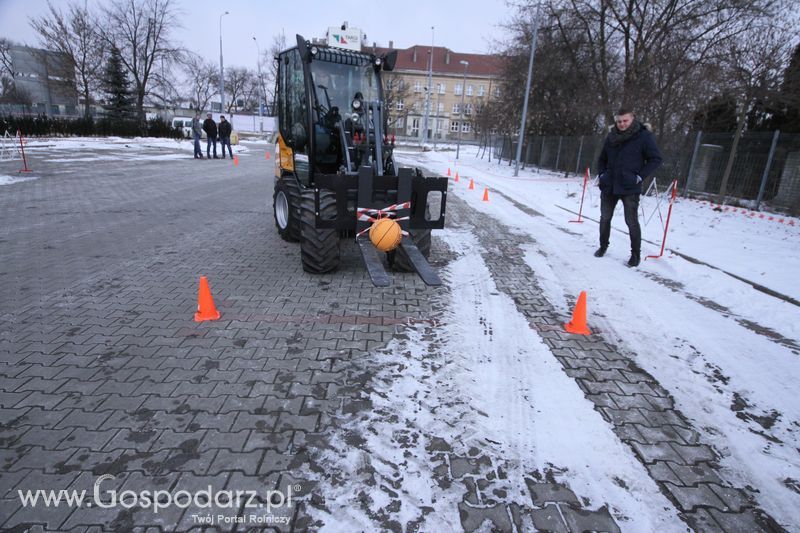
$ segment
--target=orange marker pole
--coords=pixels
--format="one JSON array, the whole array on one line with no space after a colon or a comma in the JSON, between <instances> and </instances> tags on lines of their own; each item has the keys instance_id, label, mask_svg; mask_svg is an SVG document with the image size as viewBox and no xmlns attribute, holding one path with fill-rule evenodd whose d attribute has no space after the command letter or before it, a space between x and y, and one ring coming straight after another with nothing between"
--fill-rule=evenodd
<instances>
[{"instance_id":1,"label":"orange marker pole","mask_svg":"<svg viewBox=\"0 0 800 533\"><path fill-rule=\"evenodd\" d=\"M569 223L583 223L582 216L582 208L584 201L585 194L589 176L589 167L587 167L583 182L583 187L580 206L579 212L577 220L570 220Z\"/></svg>"},{"instance_id":2,"label":"orange marker pole","mask_svg":"<svg viewBox=\"0 0 800 533\"><path fill-rule=\"evenodd\" d=\"M662 239L662 243L660 253L657 255L650 255L645 257L645 259L654 258L658 258L662 257L664 252L666 239L668 231L671 214L674 202L676 198L677 190L677 180L674 180L672 186L672 193L671 197L668 211L668 215L665 226L664 234Z\"/></svg>"}]
</instances>

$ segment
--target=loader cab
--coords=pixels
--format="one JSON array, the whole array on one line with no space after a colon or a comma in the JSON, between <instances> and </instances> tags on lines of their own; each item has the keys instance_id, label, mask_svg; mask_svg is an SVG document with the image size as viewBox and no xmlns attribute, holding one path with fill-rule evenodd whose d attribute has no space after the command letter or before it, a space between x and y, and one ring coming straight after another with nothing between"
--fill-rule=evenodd
<instances>
[{"instance_id":1,"label":"loader cab","mask_svg":"<svg viewBox=\"0 0 800 533\"><path fill-rule=\"evenodd\" d=\"M314 184L314 174L355 174L362 163L370 158L354 147L374 126L368 103L383 100L380 72L388 66L385 60L369 54L308 44L302 37L297 36L298 45L277 55L278 69L276 92L280 136L278 150L282 172L293 171L303 186ZM385 116L379 115L384 122Z\"/></svg>"}]
</instances>

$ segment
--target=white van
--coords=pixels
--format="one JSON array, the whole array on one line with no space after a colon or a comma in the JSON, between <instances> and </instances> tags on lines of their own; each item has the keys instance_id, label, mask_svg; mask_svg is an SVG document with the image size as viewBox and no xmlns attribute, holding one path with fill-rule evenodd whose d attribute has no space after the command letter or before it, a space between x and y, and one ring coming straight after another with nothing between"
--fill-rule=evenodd
<instances>
[{"instance_id":1,"label":"white van","mask_svg":"<svg viewBox=\"0 0 800 533\"><path fill-rule=\"evenodd\" d=\"M172 128L182 128L185 138L192 138L192 117L174 117L172 120Z\"/></svg>"}]
</instances>

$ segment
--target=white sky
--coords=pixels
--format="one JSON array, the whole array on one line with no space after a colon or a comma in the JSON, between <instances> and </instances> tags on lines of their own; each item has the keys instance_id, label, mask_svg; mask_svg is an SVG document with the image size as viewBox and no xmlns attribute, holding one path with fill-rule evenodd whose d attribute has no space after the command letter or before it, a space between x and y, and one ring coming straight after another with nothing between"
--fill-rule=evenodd
<instances>
[{"instance_id":1,"label":"white sky","mask_svg":"<svg viewBox=\"0 0 800 533\"><path fill-rule=\"evenodd\" d=\"M503 32L499 25L510 19L513 13L504 0L441 0L366 1L344 0L323 1L295 0L284 1L266 0L231 0L223 1L201 0L174 0L180 10L182 27L175 31L175 39L191 50L215 61L219 60L219 17L226 9L231 13L223 18L223 49L225 66L256 66L256 46L251 37L256 37L262 50L268 49L274 36L284 31L290 46L294 41L294 34L299 33L306 38L324 37L327 27L340 25L345 21L365 32L369 43L386 46L391 39L396 47L406 47L416 44L431 45L431 26L435 26L435 45L448 47L458 52L489 53L493 41L501 38ZM29 45L38 45L38 37L28 24L28 18L47 13L47 0L0 0L0 36ZM109 0L86 0L91 5L105 5ZM67 2L63 0L54 0L53 4L63 8Z\"/></svg>"}]
</instances>

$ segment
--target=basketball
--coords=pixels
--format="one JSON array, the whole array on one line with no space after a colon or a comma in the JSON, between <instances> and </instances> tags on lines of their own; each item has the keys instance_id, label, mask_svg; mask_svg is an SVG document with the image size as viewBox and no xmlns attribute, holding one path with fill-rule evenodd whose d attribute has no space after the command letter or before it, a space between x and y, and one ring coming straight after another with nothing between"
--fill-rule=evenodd
<instances>
[{"instance_id":1,"label":"basketball","mask_svg":"<svg viewBox=\"0 0 800 533\"><path fill-rule=\"evenodd\" d=\"M369 231L369 236L371 241L380 252L388 252L394 250L400 243L402 236L400 225L394 220L389 218L383 218L374 222Z\"/></svg>"}]
</instances>

